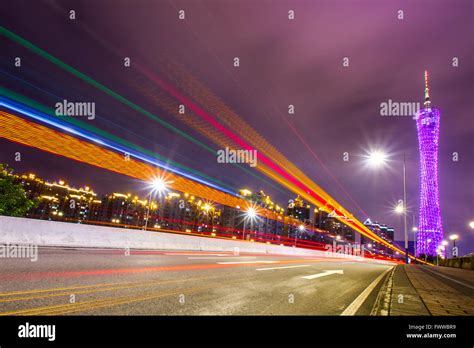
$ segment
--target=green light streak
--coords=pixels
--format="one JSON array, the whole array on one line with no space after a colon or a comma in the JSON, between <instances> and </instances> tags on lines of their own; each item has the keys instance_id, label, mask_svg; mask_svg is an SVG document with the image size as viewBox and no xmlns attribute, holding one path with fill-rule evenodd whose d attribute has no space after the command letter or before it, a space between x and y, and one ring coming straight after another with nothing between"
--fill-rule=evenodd
<instances>
[{"instance_id":1,"label":"green light streak","mask_svg":"<svg viewBox=\"0 0 474 348\"><path fill-rule=\"evenodd\" d=\"M56 65L87 83L93 86L136 111L157 122L161 125L211 153L215 155L216 151L200 141L151 113L102 84L67 64L16 34L10 31L4 27L0 25L0 34L32 51L38 55ZM70 122L86 129L114 140L123 144L123 139L104 132L99 129L74 119ZM254 172L238 164L232 164L252 176L272 187L282 193L287 193L278 186L262 177L258 175ZM199 175L230 189L234 190L236 189L204 174L200 173ZM162 157L152 153L148 150L142 148L140 149L155 158L159 158L163 160ZM51 115L51 109L41 106L47 110L42 112ZM184 166L175 163L176 167L185 168ZM136 147L136 145L130 143L126 146ZM195 173L197 172L187 167L187 170Z\"/></svg>"}]
</instances>

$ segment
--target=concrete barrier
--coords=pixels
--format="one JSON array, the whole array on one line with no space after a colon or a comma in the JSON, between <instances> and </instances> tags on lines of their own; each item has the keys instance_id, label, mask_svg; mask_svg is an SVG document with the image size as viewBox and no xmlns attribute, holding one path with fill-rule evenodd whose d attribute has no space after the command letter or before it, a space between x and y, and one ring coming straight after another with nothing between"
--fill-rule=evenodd
<instances>
[{"instance_id":1,"label":"concrete barrier","mask_svg":"<svg viewBox=\"0 0 474 348\"><path fill-rule=\"evenodd\" d=\"M466 269L470 270L474 270L474 256L469 256L465 257L447 259L443 259L439 260L439 265L442 266L449 267Z\"/></svg>"},{"instance_id":2,"label":"concrete barrier","mask_svg":"<svg viewBox=\"0 0 474 348\"><path fill-rule=\"evenodd\" d=\"M252 242L203 237L197 236L119 228L90 225L33 219L0 216L0 244L31 244L39 246L104 248L125 249L179 250L198 251L227 251L234 252L236 247L240 252L270 254L303 255L325 257L332 257L325 252L299 248ZM362 257L337 254L333 254L335 258L343 256L349 259L363 260Z\"/></svg>"},{"instance_id":3,"label":"concrete barrier","mask_svg":"<svg viewBox=\"0 0 474 348\"><path fill-rule=\"evenodd\" d=\"M461 268L470 270L474 270L474 257L463 257L461 263Z\"/></svg>"}]
</instances>

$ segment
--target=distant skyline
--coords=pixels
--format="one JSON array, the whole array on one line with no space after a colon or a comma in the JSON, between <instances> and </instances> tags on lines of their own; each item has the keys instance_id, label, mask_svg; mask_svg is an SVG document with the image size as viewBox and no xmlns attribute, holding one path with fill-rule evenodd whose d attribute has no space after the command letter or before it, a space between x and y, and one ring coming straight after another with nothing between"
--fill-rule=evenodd
<instances>
[{"instance_id":1,"label":"distant skyline","mask_svg":"<svg viewBox=\"0 0 474 348\"><path fill-rule=\"evenodd\" d=\"M403 194L401 159L405 152L407 159L409 231L412 240L413 213L417 222L419 199L419 161L416 125L412 117L381 116L381 104L389 101L422 103L424 95L424 69L430 71L430 92L432 105L441 109L439 156L439 185L442 217L446 240L451 233L459 234L460 255L474 251L474 231L467 226L474 218L474 122L472 118L473 72L472 53L472 4L470 0L456 2L440 1L403 1L383 3L375 1L284 1L271 4L267 1L217 2L159 1L131 6L126 2L101 1L91 7L80 1L68 2L67 8L52 1L0 4L0 24L207 144L216 151L220 149L156 103L164 92L135 68L134 63L140 61L151 71L173 83L173 73L163 62L174 61L205 86L307 175L342 204L362 222L367 218L395 227L397 240L403 240L403 219L392 211ZM272 186L227 164L219 164L214 156L81 81L15 43L2 37L0 68L2 86L50 107L62 99L95 101L97 118L87 121L92 125L214 177L236 188L262 189L281 205L296 194ZM73 186L88 185L101 194L115 191L145 193L142 182L45 153L0 139L0 162L6 162L19 173L31 171L46 179L64 179ZM364 165L364 156L371 150L385 151L389 156L387 166L375 170ZM131 68L123 69L123 56L131 57ZM186 9L186 20L178 20L178 9ZM68 17L69 9L75 9L77 16L73 23ZM22 162L14 162L15 151L22 152ZM14 67L14 57L21 57L22 67ZM291 21L287 19L289 9L294 10L295 18ZM234 67L234 57L239 57L240 67ZM289 104L294 105L294 114L288 114ZM403 10L403 19L398 19L398 10ZM459 66L453 67L453 58L457 58Z\"/></svg>"}]
</instances>

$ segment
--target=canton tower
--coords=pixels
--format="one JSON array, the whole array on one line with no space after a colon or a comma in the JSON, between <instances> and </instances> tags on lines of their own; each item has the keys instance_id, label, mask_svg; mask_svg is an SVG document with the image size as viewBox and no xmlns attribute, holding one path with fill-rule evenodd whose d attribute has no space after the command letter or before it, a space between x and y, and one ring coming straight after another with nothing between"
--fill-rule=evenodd
<instances>
[{"instance_id":1,"label":"canton tower","mask_svg":"<svg viewBox=\"0 0 474 348\"><path fill-rule=\"evenodd\" d=\"M424 254L433 256L437 256L437 250L443 238L443 231L441 219L439 197L438 174L438 148L439 140L440 110L431 106L428 83L428 72L425 70L425 90L424 107L418 111L415 117L417 128L419 145L420 165L420 195L419 222L416 246L417 256Z\"/></svg>"}]
</instances>

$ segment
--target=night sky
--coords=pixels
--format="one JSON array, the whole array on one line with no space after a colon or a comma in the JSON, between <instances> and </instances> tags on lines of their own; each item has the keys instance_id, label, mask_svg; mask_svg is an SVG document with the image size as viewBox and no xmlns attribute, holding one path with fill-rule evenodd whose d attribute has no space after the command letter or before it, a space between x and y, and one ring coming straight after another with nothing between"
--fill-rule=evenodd
<instances>
[{"instance_id":1,"label":"night sky","mask_svg":"<svg viewBox=\"0 0 474 348\"><path fill-rule=\"evenodd\" d=\"M473 45L473 4L472 0L392 1L197 1L3 1L0 7L0 24L82 72L217 150L217 146L163 109L154 98L165 94L133 66L139 61L162 78L172 82L173 77L166 62L172 62L190 74L251 126L307 175L362 221L368 217L396 228L396 239L403 239L402 218L392 210L403 194L402 156L407 155L408 209L417 217L419 184L418 171L418 145L415 121L410 117L380 116L380 104L389 100L401 102L423 102L424 69L430 72L430 91L432 104L441 110L439 177L442 216L445 234L459 233L460 254L474 251L474 231L467 226L474 217L474 196ZM3 86L52 108L61 99L91 101L96 103L96 118L86 122L216 178L236 188L262 189L282 206L295 195L281 188L277 189L229 164L218 164L214 156L17 44L0 35L0 78ZM18 172L32 171L49 180L64 179L73 186L91 185L98 193L142 191L144 184L132 179L5 141L0 139L0 162L6 162ZM390 155L387 166L376 170L366 167L363 156L370 150L383 150ZM132 66L126 69L122 63L125 56L131 58ZM22 162L13 162L16 151L22 152ZM295 105L295 115L288 115L288 104ZM14 66L14 57L22 58L21 68ZM69 10L76 10L76 20L69 20ZM288 20L288 10L295 10L295 20ZM233 67L233 57L240 57L240 67ZM178 12L185 9L185 20L178 20ZM343 67L343 57L349 58L349 67ZM349 152L349 161L343 161L343 152ZM453 161L453 152L459 153L459 161ZM453 58L458 58L459 66L453 67ZM398 10L403 10L403 19L398 19ZM410 231L413 217L409 214Z\"/></svg>"}]
</instances>

